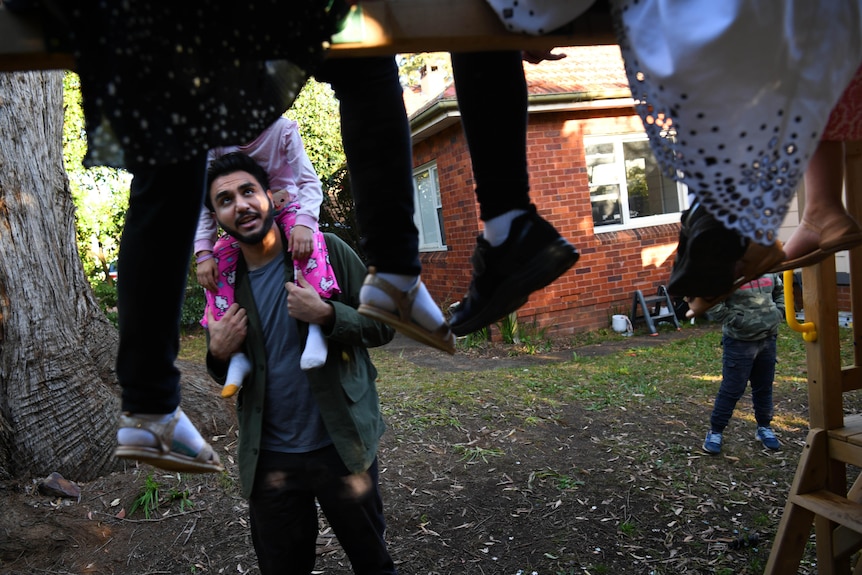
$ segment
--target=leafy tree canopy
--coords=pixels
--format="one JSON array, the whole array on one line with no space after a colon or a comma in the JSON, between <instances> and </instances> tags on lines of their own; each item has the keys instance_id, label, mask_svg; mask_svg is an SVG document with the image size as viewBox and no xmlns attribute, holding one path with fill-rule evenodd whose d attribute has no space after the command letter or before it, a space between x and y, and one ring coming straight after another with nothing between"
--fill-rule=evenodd
<instances>
[{"instance_id":1,"label":"leafy tree canopy","mask_svg":"<svg viewBox=\"0 0 862 575\"><path fill-rule=\"evenodd\" d=\"M291 108L287 111L286 116L298 123L306 153L321 179L325 180L332 176L346 162L341 140L339 105L330 86L311 79L306 84Z\"/></svg>"}]
</instances>

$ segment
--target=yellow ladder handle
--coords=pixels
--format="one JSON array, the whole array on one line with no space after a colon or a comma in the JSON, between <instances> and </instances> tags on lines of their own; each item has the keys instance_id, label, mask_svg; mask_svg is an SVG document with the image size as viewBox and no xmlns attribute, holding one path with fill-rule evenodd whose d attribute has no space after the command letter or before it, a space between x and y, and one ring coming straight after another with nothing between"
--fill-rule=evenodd
<instances>
[{"instance_id":1,"label":"yellow ladder handle","mask_svg":"<svg viewBox=\"0 0 862 575\"><path fill-rule=\"evenodd\" d=\"M785 305L785 314L787 323L792 330L802 333L803 340L807 342L813 342L817 340L817 334L815 324L811 322L800 323L796 320L793 287L793 270L786 270L783 277L784 281Z\"/></svg>"}]
</instances>

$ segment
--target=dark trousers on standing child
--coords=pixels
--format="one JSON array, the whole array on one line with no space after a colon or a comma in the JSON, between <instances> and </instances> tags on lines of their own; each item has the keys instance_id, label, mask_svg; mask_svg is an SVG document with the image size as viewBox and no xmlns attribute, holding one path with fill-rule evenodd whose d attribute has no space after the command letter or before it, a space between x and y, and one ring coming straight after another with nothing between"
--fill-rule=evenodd
<instances>
[{"instance_id":1,"label":"dark trousers on standing child","mask_svg":"<svg viewBox=\"0 0 862 575\"><path fill-rule=\"evenodd\" d=\"M776 360L776 335L754 341L742 341L724 335L722 339L723 353L722 382L716 397L710 422L712 431L721 433L727 426L737 403L744 393L750 380L754 414L758 426L769 427L773 416L773 388Z\"/></svg>"}]
</instances>

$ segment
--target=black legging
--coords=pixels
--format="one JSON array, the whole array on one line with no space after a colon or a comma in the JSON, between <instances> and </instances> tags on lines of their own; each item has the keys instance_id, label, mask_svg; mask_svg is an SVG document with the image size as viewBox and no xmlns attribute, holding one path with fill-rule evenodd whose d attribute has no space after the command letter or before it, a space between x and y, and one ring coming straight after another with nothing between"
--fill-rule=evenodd
<instances>
[{"instance_id":1,"label":"black legging","mask_svg":"<svg viewBox=\"0 0 862 575\"><path fill-rule=\"evenodd\" d=\"M485 221L513 209L528 209L530 204L526 151L527 112L527 88L520 51L453 53L451 57L462 124L470 152L474 176L476 197L480 207L480 218Z\"/></svg>"},{"instance_id":2,"label":"black legging","mask_svg":"<svg viewBox=\"0 0 862 575\"><path fill-rule=\"evenodd\" d=\"M327 60L315 76L317 80L330 83L340 103L342 136L356 209L356 215L362 238L362 246L370 264L382 272L416 275L421 271L418 255L418 231L413 222L413 201L412 158L410 130L404 105L402 90L394 57L346 58Z\"/></svg>"},{"instance_id":3,"label":"black legging","mask_svg":"<svg viewBox=\"0 0 862 575\"><path fill-rule=\"evenodd\" d=\"M328 60L316 75L317 80L331 84L340 102L343 140L364 250L371 264L382 272L418 275L422 269L418 257L418 232L413 222L414 204L410 131L394 57ZM520 51L451 54L463 126L470 151L481 218L486 220L514 209L527 209L530 204L526 154L527 93Z\"/></svg>"},{"instance_id":4,"label":"black legging","mask_svg":"<svg viewBox=\"0 0 862 575\"><path fill-rule=\"evenodd\" d=\"M119 251L117 288L120 344L117 359L117 375L122 387L122 410L144 413L169 413L180 404L179 372L174 364L179 348L179 321L197 220L199 216L204 186L205 154L194 160L174 165L134 170L128 209Z\"/></svg>"}]
</instances>

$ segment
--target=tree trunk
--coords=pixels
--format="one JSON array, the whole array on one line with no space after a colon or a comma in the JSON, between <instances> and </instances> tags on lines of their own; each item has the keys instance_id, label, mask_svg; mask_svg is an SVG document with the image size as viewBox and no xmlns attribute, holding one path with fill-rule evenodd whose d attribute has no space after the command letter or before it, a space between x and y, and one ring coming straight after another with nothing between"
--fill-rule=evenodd
<instances>
[{"instance_id":1,"label":"tree trunk","mask_svg":"<svg viewBox=\"0 0 862 575\"><path fill-rule=\"evenodd\" d=\"M119 404L114 366L117 342L116 330L104 317L85 278L76 247L74 209L63 164L62 136L63 120L63 71L0 74L0 255L0 469L0 478L45 475L55 470L70 479L86 481L101 475L117 462L112 458Z\"/></svg>"},{"instance_id":2,"label":"tree trunk","mask_svg":"<svg viewBox=\"0 0 862 575\"><path fill-rule=\"evenodd\" d=\"M115 367L118 338L116 330L104 316L85 277L76 242L73 204L63 164L62 136L63 122L63 72L0 73L0 282L0 479L45 476L56 470L70 480L89 481L121 466L112 456L120 406ZM184 409L205 436L215 439L230 435L237 422L232 403L223 401L203 366L181 362Z\"/></svg>"}]
</instances>

